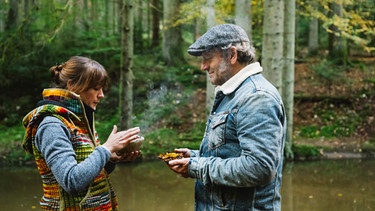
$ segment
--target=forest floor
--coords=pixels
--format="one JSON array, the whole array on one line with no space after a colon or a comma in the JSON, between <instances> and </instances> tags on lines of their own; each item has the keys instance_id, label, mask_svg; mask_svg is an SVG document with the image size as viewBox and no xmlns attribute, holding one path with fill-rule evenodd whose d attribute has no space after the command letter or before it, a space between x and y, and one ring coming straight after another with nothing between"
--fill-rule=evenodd
<instances>
[{"instance_id":1,"label":"forest floor","mask_svg":"<svg viewBox=\"0 0 375 211\"><path fill-rule=\"evenodd\" d=\"M313 62L296 64L295 69L295 89L294 116L293 125L294 123L294 143L315 146L321 150L321 156L329 158L345 158L374 156L373 147L375 140L375 84L373 80L375 79L375 58L359 58L355 60L366 66L366 72L357 65L340 71L345 75L339 75L332 78L328 78L325 82L322 78L316 77L314 70L310 67L320 65ZM322 111L326 111L331 109L336 111L332 115L331 119L338 118L335 116L346 116L350 118L355 114L359 114L361 119L361 123L355 127L353 133L349 136L341 136L328 138L324 137L306 138L298 136L299 132L297 128L308 125L323 125ZM371 146L370 150L366 149L366 153L364 150L367 146ZM361 112L366 109L368 112Z\"/></svg>"},{"instance_id":2,"label":"forest floor","mask_svg":"<svg viewBox=\"0 0 375 211\"><path fill-rule=\"evenodd\" d=\"M330 65L326 66L319 61L304 61L295 65L295 93L293 121L294 135L293 143L299 145L303 145L315 147L320 150L320 157L327 158L353 158L374 156L375 142L375 99L374 95L375 91L375 58L361 58L359 62L367 68L362 68L358 65L346 68L338 74L333 74L331 69L331 76L327 76L323 78L317 75L313 67L319 66L324 73L329 71ZM352 132L347 136L326 137L317 135L313 137L304 137L300 135L301 128L315 125L319 128L325 124L336 124L333 119L337 119L353 118L353 114L362 120L354 126L348 125L348 130L353 127ZM191 122L186 122L185 126L190 125L197 119L205 118L204 114L205 90L197 90L191 102L186 108L193 112L192 114L183 109L179 109L178 115L183 118L189 118L183 116L189 113ZM369 142L371 147L370 152L363 150L365 145L369 146ZM331 122L325 119L332 118ZM332 116L327 118L327 113ZM366 113L360 112L366 109ZM351 124L349 119L347 124Z\"/></svg>"}]
</instances>

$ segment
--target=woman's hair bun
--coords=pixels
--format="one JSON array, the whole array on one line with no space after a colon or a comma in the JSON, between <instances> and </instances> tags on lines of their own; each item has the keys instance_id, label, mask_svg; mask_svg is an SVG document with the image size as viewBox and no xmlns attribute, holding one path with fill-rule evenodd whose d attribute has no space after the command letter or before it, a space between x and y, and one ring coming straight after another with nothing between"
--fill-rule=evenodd
<instances>
[{"instance_id":1,"label":"woman's hair bun","mask_svg":"<svg viewBox=\"0 0 375 211\"><path fill-rule=\"evenodd\" d=\"M61 71L62 71L64 64L64 63L62 64L56 64L56 65L51 67L49 70L51 75L52 81L53 82L56 84L59 84L60 80L60 76L59 76Z\"/></svg>"},{"instance_id":2,"label":"woman's hair bun","mask_svg":"<svg viewBox=\"0 0 375 211\"><path fill-rule=\"evenodd\" d=\"M62 70L63 66L63 64L57 64L55 67L55 71L61 72L60 71Z\"/></svg>"}]
</instances>

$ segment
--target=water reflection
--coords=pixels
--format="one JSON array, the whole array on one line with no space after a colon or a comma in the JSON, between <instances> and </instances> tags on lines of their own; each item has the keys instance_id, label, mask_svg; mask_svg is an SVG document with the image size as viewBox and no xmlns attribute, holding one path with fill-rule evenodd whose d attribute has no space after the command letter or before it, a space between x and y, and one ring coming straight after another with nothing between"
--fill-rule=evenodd
<instances>
[{"instance_id":1,"label":"water reflection","mask_svg":"<svg viewBox=\"0 0 375 211\"><path fill-rule=\"evenodd\" d=\"M134 211L146 211L161 210L165 211L180 210L194 210L194 180L182 178L173 173L166 165L166 164L158 160L159 161L148 162L144 162L140 164L122 165L118 166L118 167L111 177L112 182L118 195L121 210Z\"/></svg>"},{"instance_id":2,"label":"water reflection","mask_svg":"<svg viewBox=\"0 0 375 211\"><path fill-rule=\"evenodd\" d=\"M375 182L374 178L375 170L375 160L365 160L356 159L352 160L335 160L295 162L286 164L284 169L282 194L283 198L283 210L290 211L312 211L321 210L360 211L375 210ZM121 211L146 211L161 210L165 211L178 210L193 210L194 198L194 180L181 178L173 173L160 161L153 161L134 164L121 164L113 173L111 179L119 198ZM0 210L24 211L31 210L39 210L38 202L41 195L41 182L35 167L13 167L11 168L0 168Z\"/></svg>"},{"instance_id":3,"label":"water reflection","mask_svg":"<svg viewBox=\"0 0 375 211\"><path fill-rule=\"evenodd\" d=\"M365 160L355 159L353 160L337 160L293 163L288 163L285 167L283 173L283 187L282 191L283 201L283 206L284 210L292 211L309 210L337 210L344 211L375 210L375 182L374 178L375 170L374 166L375 160Z\"/></svg>"}]
</instances>

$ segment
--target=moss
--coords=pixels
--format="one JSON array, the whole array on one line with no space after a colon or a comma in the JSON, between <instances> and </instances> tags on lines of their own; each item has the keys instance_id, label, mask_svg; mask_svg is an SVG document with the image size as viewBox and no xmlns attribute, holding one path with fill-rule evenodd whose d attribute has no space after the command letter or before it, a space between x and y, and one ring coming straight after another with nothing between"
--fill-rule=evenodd
<instances>
[{"instance_id":1,"label":"moss","mask_svg":"<svg viewBox=\"0 0 375 211\"><path fill-rule=\"evenodd\" d=\"M294 157L297 159L312 159L321 157L322 153L321 152L317 147L310 145L301 145L293 144L292 149L294 153Z\"/></svg>"}]
</instances>

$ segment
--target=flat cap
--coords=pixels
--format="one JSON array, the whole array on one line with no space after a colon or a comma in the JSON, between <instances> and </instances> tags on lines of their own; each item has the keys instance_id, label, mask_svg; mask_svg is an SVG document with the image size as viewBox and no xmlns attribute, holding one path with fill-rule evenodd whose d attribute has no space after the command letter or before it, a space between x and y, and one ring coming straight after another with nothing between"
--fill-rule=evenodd
<instances>
[{"instance_id":1,"label":"flat cap","mask_svg":"<svg viewBox=\"0 0 375 211\"><path fill-rule=\"evenodd\" d=\"M215 47L222 47L228 45L231 43L251 42L250 41L244 29L236 25L232 24L221 24L211 28L204 34L193 43L188 49L188 53L194 56L200 56L203 52Z\"/></svg>"}]
</instances>

